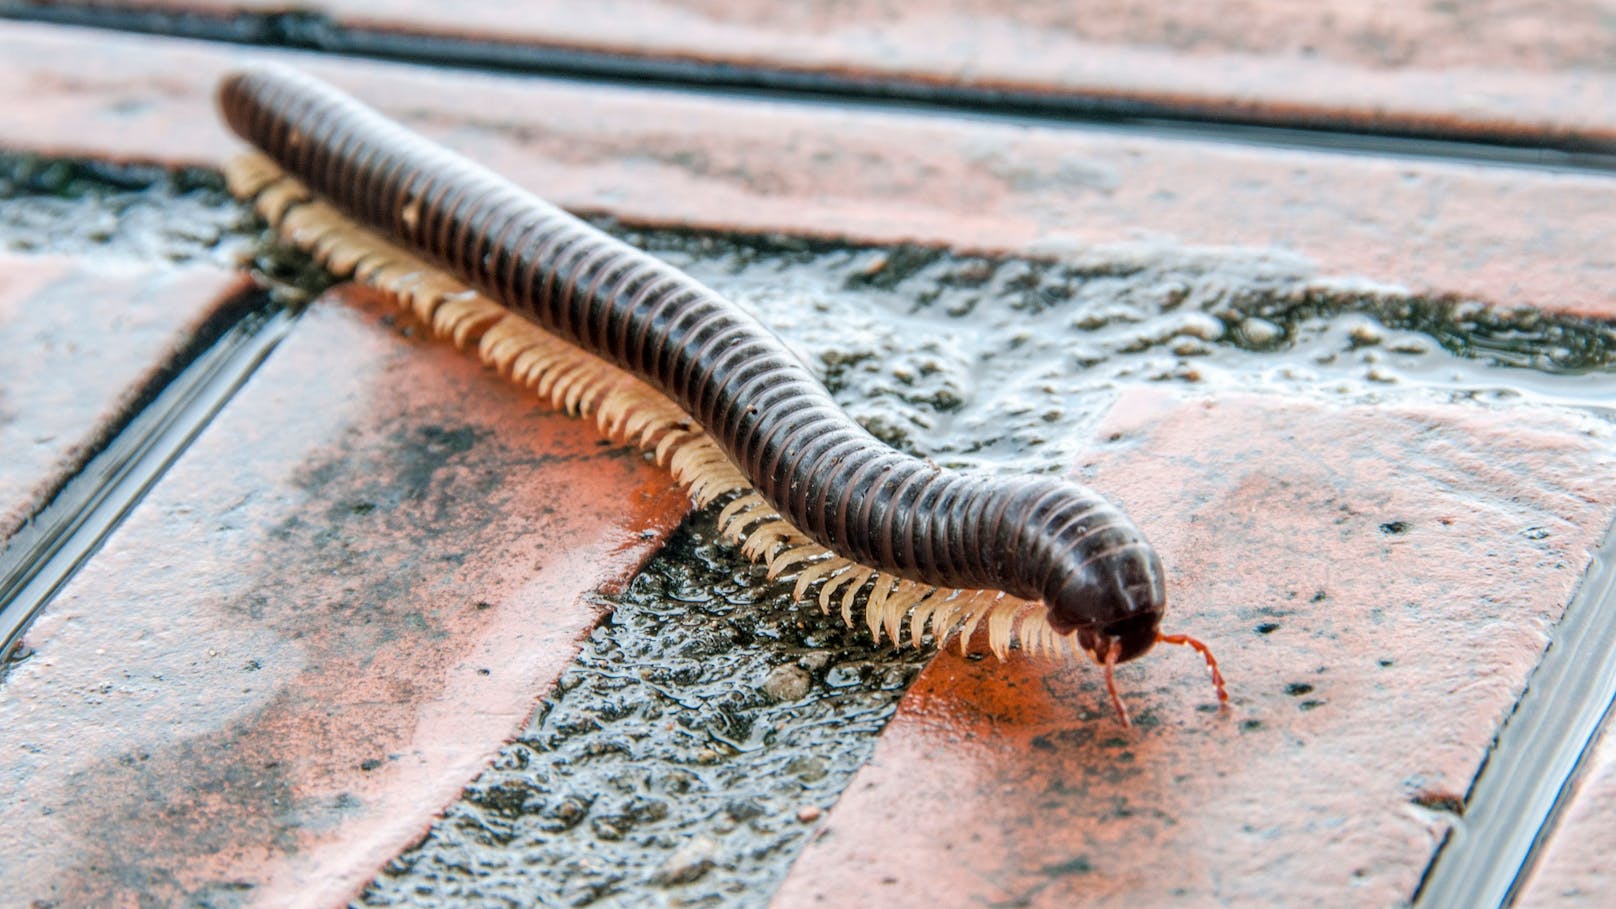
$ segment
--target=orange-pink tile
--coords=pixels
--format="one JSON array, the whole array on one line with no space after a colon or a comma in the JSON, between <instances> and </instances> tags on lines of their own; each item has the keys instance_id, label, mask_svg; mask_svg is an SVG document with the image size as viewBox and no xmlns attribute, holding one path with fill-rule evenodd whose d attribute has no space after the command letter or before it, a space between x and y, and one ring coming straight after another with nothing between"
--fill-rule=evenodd
<instances>
[{"instance_id":1,"label":"orange-pink tile","mask_svg":"<svg viewBox=\"0 0 1616 909\"><path fill-rule=\"evenodd\" d=\"M1280 149L1115 133L592 86L121 36L88 38L73 29L0 25L0 97L15 114L0 126L0 145L106 157L216 163L236 148L211 110L211 81L233 64L271 57L300 64L560 204L640 223L751 231L779 231L885 242L912 240L987 251L1125 255L1138 250L1262 250L1308 264L1325 277L1588 315L1616 316L1616 267L1607 242L1616 222L1616 182L1600 175Z\"/></svg>"},{"instance_id":2,"label":"orange-pink tile","mask_svg":"<svg viewBox=\"0 0 1616 909\"><path fill-rule=\"evenodd\" d=\"M351 291L316 305L246 387L39 619L29 634L35 654L12 671L0 691L0 885L6 901L83 905L190 904L327 905L342 902L411 842L520 725L602 613L589 594L630 576L689 506L686 498L637 455L604 444L585 424L553 414L445 345L418 341Z\"/></svg>"},{"instance_id":3,"label":"orange-pink tile","mask_svg":"<svg viewBox=\"0 0 1616 909\"><path fill-rule=\"evenodd\" d=\"M61 257L0 256L0 413L0 545L34 514L108 438L142 396L219 309L247 289L244 276L206 267L181 268L99 262Z\"/></svg>"},{"instance_id":4,"label":"orange-pink tile","mask_svg":"<svg viewBox=\"0 0 1616 909\"><path fill-rule=\"evenodd\" d=\"M1124 730L1111 718L1094 667L939 656L924 672L773 902L780 909L866 902L888 906L1395 905L1409 899L1451 819L1440 807L1461 799L1616 511L1616 442L1608 425L1554 411L1459 406L1344 406L1260 397L1194 401L1137 392L1122 398L1097 438L1112 438L1077 470L1123 503L1157 543L1169 569L1171 606L1165 628L1202 636L1222 660L1234 702L1226 717L1209 711L1213 695L1196 656L1183 648L1162 649L1118 672L1138 725Z\"/></svg>"},{"instance_id":5,"label":"orange-pink tile","mask_svg":"<svg viewBox=\"0 0 1616 909\"><path fill-rule=\"evenodd\" d=\"M1255 0L1218 0L1188 4L979 0L924 0L899 4L878 0L804 4L694 0L610 0L585 4L556 1L452 7L420 0L321 0L306 7L340 26L404 35L427 35L656 61L676 61L845 78L855 83L904 83L1103 103L1142 104L1182 114L1301 124L1609 144L1616 139L1616 40L1608 4L1573 0L1531 4L1429 0L1394 4L1328 0L1303 4ZM239 0L159 0L133 6L209 11L222 17L263 7Z\"/></svg>"}]
</instances>

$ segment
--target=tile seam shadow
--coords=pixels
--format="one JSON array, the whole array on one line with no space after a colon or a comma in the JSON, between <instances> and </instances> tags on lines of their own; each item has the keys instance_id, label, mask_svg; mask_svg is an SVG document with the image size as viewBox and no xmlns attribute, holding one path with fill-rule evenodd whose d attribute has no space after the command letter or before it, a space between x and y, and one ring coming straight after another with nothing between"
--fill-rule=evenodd
<instances>
[{"instance_id":1,"label":"tile seam shadow","mask_svg":"<svg viewBox=\"0 0 1616 909\"><path fill-rule=\"evenodd\" d=\"M16 657L14 651L30 624L201 434L291 330L298 316L286 308L271 309L265 291L248 290L237 294L220 309L226 323L217 331L204 333L159 376L143 407L139 407L0 551L0 685Z\"/></svg>"},{"instance_id":2,"label":"tile seam shadow","mask_svg":"<svg viewBox=\"0 0 1616 909\"><path fill-rule=\"evenodd\" d=\"M1554 626L1549 644L1473 780L1463 816L1456 819L1428 867L1413 898L1414 909L1447 909L1451 907L1504 907L1513 903L1564 809L1576 793L1578 780L1616 705L1616 522L1611 522L1561 620Z\"/></svg>"}]
</instances>

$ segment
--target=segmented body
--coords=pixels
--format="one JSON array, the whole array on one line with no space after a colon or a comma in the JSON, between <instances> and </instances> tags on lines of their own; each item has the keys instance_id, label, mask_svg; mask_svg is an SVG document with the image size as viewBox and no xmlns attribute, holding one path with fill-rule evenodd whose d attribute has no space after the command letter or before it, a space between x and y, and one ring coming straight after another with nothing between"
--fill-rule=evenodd
<instances>
[{"instance_id":1,"label":"segmented body","mask_svg":"<svg viewBox=\"0 0 1616 909\"><path fill-rule=\"evenodd\" d=\"M844 619L857 593L863 596L872 633L884 627L895 643L904 617L916 643L928 619L940 638L986 619L993 648L1002 655L1018 621L1023 641L1052 650L1060 633L1103 663L1119 711L1110 669L1161 642L1189 644L1207 656L1221 700L1227 699L1215 663L1200 642L1156 630L1166 601L1160 560L1131 521L1098 493L1067 480L1045 477L999 478L953 472L893 450L852 421L782 342L750 315L693 279L387 120L324 84L286 69L257 69L226 79L220 101L230 125L296 178L287 178L268 162L242 164L233 180L283 232L303 233L305 245L335 270L362 273L398 298L417 300L423 316L461 343L479 337L484 359L574 411L595 409L603 431L655 449L701 502L736 492L720 520L755 558L799 571L797 594L822 581L821 604L839 587ZM662 409L593 360L574 362L523 324L507 324L501 305L655 387L678 407ZM500 305L469 294L415 262L414 254L429 258ZM300 181L343 214L313 202L287 216L307 195ZM402 245L364 237L345 215Z\"/></svg>"},{"instance_id":2,"label":"segmented body","mask_svg":"<svg viewBox=\"0 0 1616 909\"><path fill-rule=\"evenodd\" d=\"M479 167L451 154L313 82L285 72L253 71L228 82L223 105L232 126L342 211L440 262L467 282L553 332L661 388L713 435L763 496L809 536L859 562L936 585L998 588L1029 599L1045 596L1073 548L1084 558L1138 561L1124 573L1159 582L1154 555L1133 523L1097 493L1071 482L1050 478L991 478L944 470L889 448L849 419L783 343L744 311L677 270L591 227Z\"/></svg>"}]
</instances>

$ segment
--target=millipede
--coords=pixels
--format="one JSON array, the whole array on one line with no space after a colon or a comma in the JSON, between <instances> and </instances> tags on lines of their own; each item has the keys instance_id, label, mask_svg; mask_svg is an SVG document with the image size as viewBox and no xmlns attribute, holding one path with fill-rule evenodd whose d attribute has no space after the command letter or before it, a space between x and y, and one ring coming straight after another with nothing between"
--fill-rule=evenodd
<instances>
[{"instance_id":1,"label":"millipede","mask_svg":"<svg viewBox=\"0 0 1616 909\"><path fill-rule=\"evenodd\" d=\"M1205 659L1221 706L1229 697L1211 650L1194 637L1160 631L1166 598L1162 561L1133 522L1099 493L1064 478L982 476L949 470L887 447L844 413L808 368L761 321L677 269L596 229L482 167L428 141L313 77L279 66L260 66L225 77L218 98L228 125L258 149L229 163L228 185L286 239L304 249L333 274L377 288L433 329L560 410L592 420L604 436L652 452L701 507L723 501L718 528L772 578L795 579L794 597L812 597L854 627L858 612L874 639L919 645L928 632L939 647L957 637L963 649L982 626L991 651L1003 660L1012 647L1053 655L1067 649L1102 666L1109 698L1125 726L1129 718L1116 686L1115 667L1163 643L1192 647Z\"/></svg>"}]
</instances>

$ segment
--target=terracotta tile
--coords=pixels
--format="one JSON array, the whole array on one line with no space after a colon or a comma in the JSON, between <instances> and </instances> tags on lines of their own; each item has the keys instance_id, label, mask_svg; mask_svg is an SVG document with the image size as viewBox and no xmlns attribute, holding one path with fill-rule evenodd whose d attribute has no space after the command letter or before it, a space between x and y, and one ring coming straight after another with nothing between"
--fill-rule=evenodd
<instances>
[{"instance_id":1,"label":"terracotta tile","mask_svg":"<svg viewBox=\"0 0 1616 909\"><path fill-rule=\"evenodd\" d=\"M1118 672L1138 725L1124 730L1109 717L1096 670L1083 666L965 660L950 651L927 668L777 897L775 907L841 905L855 892L888 907L918 906L1397 905L1410 898L1451 817L1428 807L1462 797L1612 517L1616 446L1609 426L1550 410L1423 406L1335 406L1262 397L1193 402L1136 392L1120 400L1098 438L1114 438L1078 471L1115 495L1155 539L1169 569L1171 610L1165 627L1202 636L1223 661L1234 701L1228 717L1209 712L1211 690L1193 652L1170 647Z\"/></svg>"},{"instance_id":2,"label":"terracotta tile","mask_svg":"<svg viewBox=\"0 0 1616 909\"><path fill-rule=\"evenodd\" d=\"M60 257L0 256L0 389L0 527L0 544L12 534L82 465L206 322L247 287L245 276L204 267L156 268L135 264L97 263Z\"/></svg>"},{"instance_id":3,"label":"terracotta tile","mask_svg":"<svg viewBox=\"0 0 1616 909\"><path fill-rule=\"evenodd\" d=\"M1545 846L1514 905L1526 909L1596 909L1616 903L1616 876L1611 868L1610 858L1616 851L1616 764L1616 739L1606 733L1598 745L1578 791L1565 809L1558 826Z\"/></svg>"},{"instance_id":4,"label":"terracotta tile","mask_svg":"<svg viewBox=\"0 0 1616 909\"><path fill-rule=\"evenodd\" d=\"M1300 4L1257 0L1222 0L1193 4L977 0L925 0L901 4L872 0L818 4L737 3L718 0L614 0L580 5L559 0L455 7L415 0L324 0L299 9L347 27L406 35L423 34L655 61L692 62L928 88L945 86L1039 98L1079 98L1090 104L1259 121L1523 139L1534 137L1606 144L1616 139L1616 39L1605 3L1573 2L1525 5L1496 0L1459 4L1434 0L1393 4L1340 0ZM231 0L172 0L119 5L234 14L263 6Z\"/></svg>"},{"instance_id":5,"label":"terracotta tile","mask_svg":"<svg viewBox=\"0 0 1616 909\"><path fill-rule=\"evenodd\" d=\"M547 412L451 348L408 338L365 306L321 302L33 627L34 656L13 670L0 694L0 884L7 899L73 905L197 904L326 905L343 901L416 837L519 726L601 614L588 593L630 575L686 510L687 500L637 455L604 445L586 425Z\"/></svg>"},{"instance_id":6,"label":"terracotta tile","mask_svg":"<svg viewBox=\"0 0 1616 909\"><path fill-rule=\"evenodd\" d=\"M15 114L0 125L0 146L108 157L215 163L236 147L216 121L209 98L213 77L237 62L270 57L297 62L565 206L646 224L799 233L888 242L911 240L996 252L1069 251L1126 255L1129 250L1234 247L1298 259L1328 277L1587 314L1616 315L1616 271L1607 240L1616 221L1616 181L1595 175L1299 151L1081 130L621 89L254 51L12 24L0 27L0 97Z\"/></svg>"}]
</instances>

